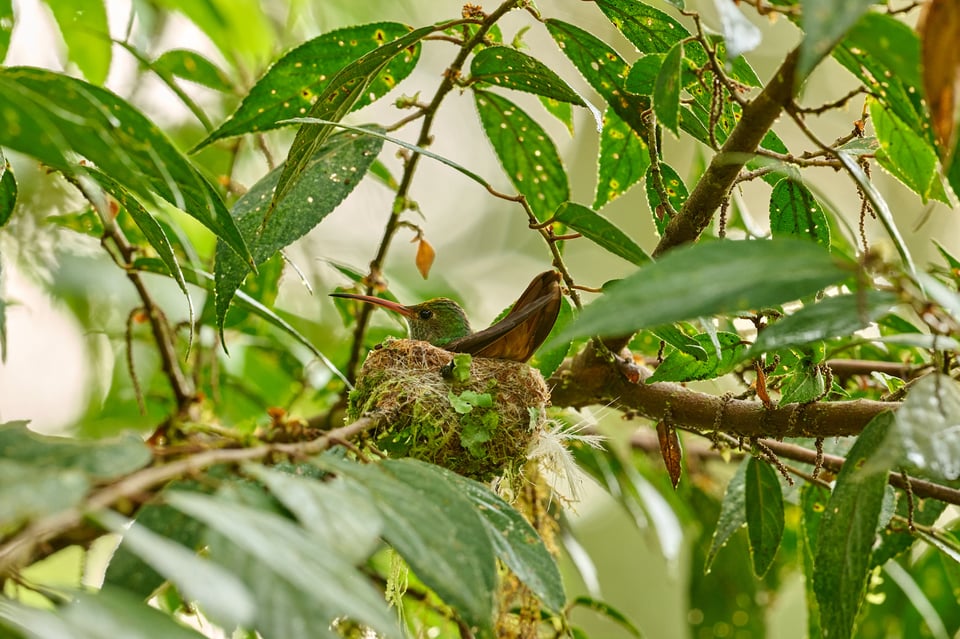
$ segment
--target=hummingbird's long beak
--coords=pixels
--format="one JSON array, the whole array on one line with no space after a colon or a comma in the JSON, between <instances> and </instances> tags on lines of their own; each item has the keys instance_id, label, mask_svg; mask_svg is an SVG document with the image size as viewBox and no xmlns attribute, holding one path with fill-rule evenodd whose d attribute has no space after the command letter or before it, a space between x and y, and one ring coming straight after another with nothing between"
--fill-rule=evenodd
<instances>
[{"instance_id":1,"label":"hummingbird's long beak","mask_svg":"<svg viewBox=\"0 0 960 639\"><path fill-rule=\"evenodd\" d=\"M413 317L416 313L409 308L396 302L373 296L344 293L331 293L329 296L341 298L352 299L376 305L398 313L406 317Z\"/></svg>"}]
</instances>

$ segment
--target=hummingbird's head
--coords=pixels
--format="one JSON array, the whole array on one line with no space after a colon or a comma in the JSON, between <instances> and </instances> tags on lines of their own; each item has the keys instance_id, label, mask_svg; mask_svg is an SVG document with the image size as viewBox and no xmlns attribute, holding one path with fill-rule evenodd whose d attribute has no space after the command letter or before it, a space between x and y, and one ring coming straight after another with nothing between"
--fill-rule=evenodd
<instances>
[{"instance_id":1,"label":"hummingbird's head","mask_svg":"<svg viewBox=\"0 0 960 639\"><path fill-rule=\"evenodd\" d=\"M388 300L371 296L342 293L333 293L331 296L352 299L376 305L398 313L406 319L410 330L410 339L426 341L437 347L441 347L453 340L468 336L471 332L469 322L462 308L455 301L445 298L432 299L417 305L407 306Z\"/></svg>"}]
</instances>

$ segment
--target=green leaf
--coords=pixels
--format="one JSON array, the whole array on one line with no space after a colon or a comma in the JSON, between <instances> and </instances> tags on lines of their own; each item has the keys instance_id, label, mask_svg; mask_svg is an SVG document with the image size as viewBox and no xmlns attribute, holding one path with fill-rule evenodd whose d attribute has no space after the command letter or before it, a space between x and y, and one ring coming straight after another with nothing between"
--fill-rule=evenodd
<instances>
[{"instance_id":1,"label":"green leaf","mask_svg":"<svg viewBox=\"0 0 960 639\"><path fill-rule=\"evenodd\" d=\"M660 363L647 381L649 383L664 381L686 381L712 379L727 374L742 357L742 353L746 348L738 334L720 331L717 336L721 349L721 355L718 359L710 337L707 333L698 335L694 338L701 349L707 353L707 358L701 359L682 350L674 350Z\"/></svg>"},{"instance_id":2,"label":"green leaf","mask_svg":"<svg viewBox=\"0 0 960 639\"><path fill-rule=\"evenodd\" d=\"M937 180L937 157L935 149L912 128L874 100L870 109L872 120L880 147L875 154L880 165L918 194L925 204Z\"/></svg>"},{"instance_id":3,"label":"green leaf","mask_svg":"<svg viewBox=\"0 0 960 639\"><path fill-rule=\"evenodd\" d=\"M220 566L198 556L194 551L152 531L143 525L131 522L111 511L105 510L93 515L94 520L112 532L122 536L127 549L141 557L144 561L177 587L185 600L198 602L206 616L227 627L248 625L254 618L256 603L247 587L235 576Z\"/></svg>"},{"instance_id":4,"label":"green leaf","mask_svg":"<svg viewBox=\"0 0 960 639\"><path fill-rule=\"evenodd\" d=\"M545 98L541 96L540 102L548 112L564 124L571 136L574 134L573 106L569 103L551 98Z\"/></svg>"},{"instance_id":5,"label":"green leaf","mask_svg":"<svg viewBox=\"0 0 960 639\"><path fill-rule=\"evenodd\" d=\"M534 355L529 364L539 370L544 379L548 379L559 367L563 362L570 349L571 342L560 343L554 348L547 349L541 347ZM561 301L560 311L548 337L558 334L573 320L573 306L565 295Z\"/></svg>"},{"instance_id":6,"label":"green leaf","mask_svg":"<svg viewBox=\"0 0 960 639\"><path fill-rule=\"evenodd\" d=\"M591 610L607 618L616 623L625 630L632 636L638 639L642 639L643 635L637 627L621 612L616 608L606 603L588 596L581 595L575 598L571 603L571 608L578 606Z\"/></svg>"},{"instance_id":7,"label":"green leaf","mask_svg":"<svg viewBox=\"0 0 960 639\"><path fill-rule=\"evenodd\" d=\"M106 10L103 0L45 0L54 16L66 46L69 60L76 64L87 80L93 84L100 85L105 82L110 68L112 47Z\"/></svg>"},{"instance_id":8,"label":"green leaf","mask_svg":"<svg viewBox=\"0 0 960 639\"><path fill-rule=\"evenodd\" d=\"M0 0L0 64L5 59L9 46L10 40L15 22L15 13L14 15L12 0Z\"/></svg>"},{"instance_id":9,"label":"green leaf","mask_svg":"<svg viewBox=\"0 0 960 639\"><path fill-rule=\"evenodd\" d=\"M118 589L107 587L96 593L78 592L73 593L72 602L60 608L58 614L70 630L69 634L48 634L39 636L52 637L75 637L79 639L92 639L106 636L119 637L134 637L145 639L201 639L203 635L179 623L171 616L152 607L128 593Z\"/></svg>"},{"instance_id":10,"label":"green leaf","mask_svg":"<svg viewBox=\"0 0 960 639\"><path fill-rule=\"evenodd\" d=\"M916 381L906 399L895 415L895 437L909 466L920 470L923 474L942 480L953 480L960 477L960 400L960 387L956 381L947 376L936 374L923 377Z\"/></svg>"},{"instance_id":11,"label":"green leaf","mask_svg":"<svg viewBox=\"0 0 960 639\"><path fill-rule=\"evenodd\" d=\"M551 611L560 612L566 602L566 598L560 573L556 563L537 532L521 514L495 494L485 485L442 468L438 468L441 474L467 497L480 515L497 555L514 573Z\"/></svg>"},{"instance_id":12,"label":"green leaf","mask_svg":"<svg viewBox=\"0 0 960 639\"><path fill-rule=\"evenodd\" d=\"M363 466L345 462L333 464L328 457L317 463L359 482L369 490L384 519L383 537L407 562L417 576L445 602L456 610L469 625L479 628L484 633L492 633L496 576L494 548L483 522L474 506L464 494L451 485L447 477L435 467L412 459L390 460Z\"/></svg>"},{"instance_id":13,"label":"green leaf","mask_svg":"<svg viewBox=\"0 0 960 639\"><path fill-rule=\"evenodd\" d=\"M755 357L761 353L789 347L800 346L832 337L849 336L867 326L877 318L887 313L897 300L894 294L873 290L867 290L852 294L827 297L818 302L809 304L764 328L757 336L746 357Z\"/></svg>"},{"instance_id":14,"label":"green leaf","mask_svg":"<svg viewBox=\"0 0 960 639\"><path fill-rule=\"evenodd\" d=\"M230 77L211 61L199 53L184 49L173 49L164 52L152 62L152 68L221 92L230 92L233 88ZM255 85L251 92L257 89Z\"/></svg>"},{"instance_id":15,"label":"green leaf","mask_svg":"<svg viewBox=\"0 0 960 639\"><path fill-rule=\"evenodd\" d=\"M337 123L368 95L370 88L380 73L389 68L394 59L402 55L426 36L443 27L443 25L422 27L377 48L342 68L319 94L306 116ZM315 155L326 142L335 128L335 124L304 124L298 131L290 149L270 205L270 211L277 207L295 186Z\"/></svg>"},{"instance_id":16,"label":"green leaf","mask_svg":"<svg viewBox=\"0 0 960 639\"><path fill-rule=\"evenodd\" d=\"M664 54L647 54L636 61L630 69L629 73L625 82L625 89L629 92L647 96L653 95L655 85L666 55Z\"/></svg>"},{"instance_id":17,"label":"green leaf","mask_svg":"<svg viewBox=\"0 0 960 639\"><path fill-rule=\"evenodd\" d=\"M24 422L8 422L0 425L0 459L19 462L39 468L54 468L61 471L76 470L96 481L106 481L132 473L149 463L153 457L150 450L139 437L131 435L109 439L90 441L39 435L29 430Z\"/></svg>"},{"instance_id":18,"label":"green leaf","mask_svg":"<svg viewBox=\"0 0 960 639\"><path fill-rule=\"evenodd\" d=\"M802 9L802 27L805 35L801 47L796 73L798 86L821 60L826 56L841 39L847 31L869 8L873 4L873 0L851 0L838 4L830 0L801 0L800 5Z\"/></svg>"},{"instance_id":19,"label":"green leaf","mask_svg":"<svg viewBox=\"0 0 960 639\"><path fill-rule=\"evenodd\" d=\"M314 228L352 192L382 148L382 142L379 138L351 133L340 133L330 138L317 152L300 174L297 182L270 215L267 209L284 168L276 168L255 184L233 207L232 214L258 265ZM216 309L218 326L222 327L229 305L248 272L247 265L222 243L218 243L215 268L216 286Z\"/></svg>"},{"instance_id":20,"label":"green leaf","mask_svg":"<svg viewBox=\"0 0 960 639\"><path fill-rule=\"evenodd\" d=\"M595 36L573 25L554 19L547 19L545 23L549 32L558 46L587 81L618 115L636 131L641 132L646 130L641 114L650 107L650 98L627 93L624 86L630 67L616 51Z\"/></svg>"},{"instance_id":21,"label":"green leaf","mask_svg":"<svg viewBox=\"0 0 960 639\"><path fill-rule=\"evenodd\" d=\"M10 165L6 160L0 149L0 228L6 225L12 216L16 203L18 191L17 183Z\"/></svg>"},{"instance_id":22,"label":"green leaf","mask_svg":"<svg viewBox=\"0 0 960 639\"><path fill-rule=\"evenodd\" d=\"M884 412L873 419L863 431L847 455L846 460L837 478L835 487L820 522L813 578L814 588L821 613L821 620L824 636L847 637L851 635L867 581L870 567L870 553L876 539L876 530L887 482L887 472L867 471L863 467L887 441L894 420L892 412Z\"/></svg>"},{"instance_id":23,"label":"green leaf","mask_svg":"<svg viewBox=\"0 0 960 639\"><path fill-rule=\"evenodd\" d=\"M820 523L827 506L830 495L829 490L814 484L804 483L800 491L801 520L798 533L798 549L802 557L807 617L808 637L822 637L820 622L820 610L814 588L814 563L819 535Z\"/></svg>"},{"instance_id":24,"label":"green leaf","mask_svg":"<svg viewBox=\"0 0 960 639\"><path fill-rule=\"evenodd\" d=\"M646 143L613 109L608 107L603 115L603 126L600 137L598 161L598 173L596 195L592 207L597 210L621 195L642 179L650 163L650 154Z\"/></svg>"},{"instance_id":25,"label":"green leaf","mask_svg":"<svg viewBox=\"0 0 960 639\"><path fill-rule=\"evenodd\" d=\"M738 7L739 5L729 0L715 0L714 4L720 17L726 47L727 61L732 60L747 52L754 50L761 43L762 35L759 29L745 17Z\"/></svg>"},{"instance_id":26,"label":"green leaf","mask_svg":"<svg viewBox=\"0 0 960 639\"><path fill-rule=\"evenodd\" d=\"M90 485L89 478L79 470L37 466L31 463L0 458L0 534L11 533L25 522L47 515L63 511L79 504L86 495Z\"/></svg>"},{"instance_id":27,"label":"green leaf","mask_svg":"<svg viewBox=\"0 0 960 639\"><path fill-rule=\"evenodd\" d=\"M800 365L792 369L785 377L780 389L781 395L779 405L810 402L823 397L827 392L825 375L822 367L813 365L802 360Z\"/></svg>"},{"instance_id":28,"label":"green leaf","mask_svg":"<svg viewBox=\"0 0 960 639\"><path fill-rule=\"evenodd\" d=\"M650 258L633 240L605 218L585 206L572 202L564 202L557 210L554 216L557 221L566 225L613 254L618 256L638 266L649 263Z\"/></svg>"},{"instance_id":29,"label":"green leaf","mask_svg":"<svg viewBox=\"0 0 960 639\"><path fill-rule=\"evenodd\" d=\"M380 22L335 30L303 43L280 58L250 90L234 113L193 150L197 150L219 139L255 132L262 132L283 126L283 121L306 115L337 120L314 112L323 100L336 102L347 96L336 92L343 85L352 96L355 87L365 87L345 109L344 113L370 103L388 92L411 73L419 58L418 38L407 48L392 47L388 59L372 66L373 70L356 68L357 74L346 73L348 69L358 67L358 59L410 33L409 26L393 22ZM360 77L364 70L369 72L366 77Z\"/></svg>"},{"instance_id":30,"label":"green leaf","mask_svg":"<svg viewBox=\"0 0 960 639\"><path fill-rule=\"evenodd\" d=\"M670 165L660 162L658 166L662 183L670 204L674 211L680 211L689 195L687 188L678 173ZM662 235L670 219L666 212L661 206L662 201L654 183L654 168L652 164L647 170L645 181L645 187L649 208L654 217L654 221L658 231Z\"/></svg>"},{"instance_id":31,"label":"green leaf","mask_svg":"<svg viewBox=\"0 0 960 639\"><path fill-rule=\"evenodd\" d=\"M247 249L219 194L191 163L151 121L127 102L106 90L66 76L37 68L16 67L0 69L0 144L18 150L70 175L81 178L85 171L77 155L87 160L133 193L148 200L158 196L193 216L245 259L250 259Z\"/></svg>"},{"instance_id":32,"label":"green leaf","mask_svg":"<svg viewBox=\"0 0 960 639\"><path fill-rule=\"evenodd\" d=\"M808 237L826 248L830 249L830 235L829 224L821 206L811 191L802 183L790 178L783 178L775 185L771 194L769 207L771 232L773 236L787 236Z\"/></svg>"},{"instance_id":33,"label":"green leaf","mask_svg":"<svg viewBox=\"0 0 960 639\"><path fill-rule=\"evenodd\" d=\"M666 343L700 361L704 361L708 358L707 351L696 338L692 337L682 330L675 324L665 324L650 329L650 332ZM717 349L713 349L715 354Z\"/></svg>"},{"instance_id":34,"label":"green leaf","mask_svg":"<svg viewBox=\"0 0 960 639\"><path fill-rule=\"evenodd\" d=\"M111 177L95 169L88 169L88 174L126 210L169 271L169 275L174 279L186 299L189 310L190 323L193 324L194 312L193 303L186 285L185 279L175 252L165 232L158 222L129 191ZM231 255L239 259L234 252L230 251Z\"/></svg>"},{"instance_id":35,"label":"green leaf","mask_svg":"<svg viewBox=\"0 0 960 639\"><path fill-rule=\"evenodd\" d=\"M287 519L263 510L218 498L173 490L166 497L170 505L200 521L236 547L221 550L235 561L225 566L235 570L244 565L249 573L244 581L253 584L261 579L273 581L285 587L277 595L297 591L300 598L310 601L327 626L336 618L348 616L392 637L399 636L395 623L388 611L380 593L344 558L335 553L318 552L315 538ZM216 536L211 539L211 553L216 560L219 551Z\"/></svg>"},{"instance_id":36,"label":"green leaf","mask_svg":"<svg viewBox=\"0 0 960 639\"><path fill-rule=\"evenodd\" d=\"M350 563L359 563L373 553L383 528L383 519L373 504L370 494L361 486L339 478L323 481L266 468L259 465L249 464L244 467L244 471L264 483L277 500L290 510L315 539L316 543L330 549Z\"/></svg>"},{"instance_id":37,"label":"green leaf","mask_svg":"<svg viewBox=\"0 0 960 639\"><path fill-rule=\"evenodd\" d=\"M511 47L497 46L483 49L473 58L470 68L470 80L500 87L522 91L580 106L585 106L584 101L564 80L540 61Z\"/></svg>"},{"instance_id":38,"label":"green leaf","mask_svg":"<svg viewBox=\"0 0 960 639\"><path fill-rule=\"evenodd\" d=\"M641 53L664 53L690 34L679 22L667 14L644 3L631 0L597 0L596 4L608 18Z\"/></svg>"},{"instance_id":39,"label":"green leaf","mask_svg":"<svg viewBox=\"0 0 960 639\"><path fill-rule=\"evenodd\" d=\"M510 181L526 199L538 220L545 221L564 202L569 199L569 183L562 161L552 141L544 129L518 106L499 95L485 91L475 91L475 101L482 125Z\"/></svg>"},{"instance_id":40,"label":"green leaf","mask_svg":"<svg viewBox=\"0 0 960 639\"><path fill-rule=\"evenodd\" d=\"M157 0L156 4L181 13L208 36L224 57L233 65L240 68L260 68L277 45L276 29L280 26L267 17L261 4L256 0Z\"/></svg>"},{"instance_id":41,"label":"green leaf","mask_svg":"<svg viewBox=\"0 0 960 639\"><path fill-rule=\"evenodd\" d=\"M774 239L767 241L716 241L678 248L668 253L660 260L642 268L630 276L611 285L604 295L585 308L576 322L554 340L558 340L597 335L624 335L640 329L678 321L771 306L803 297L851 276L854 266L849 263L844 264L813 243L798 240Z\"/></svg>"},{"instance_id":42,"label":"green leaf","mask_svg":"<svg viewBox=\"0 0 960 639\"><path fill-rule=\"evenodd\" d=\"M683 45L682 40L672 47L665 56L655 81L653 93L653 100L654 110L660 123L677 136L680 114L680 70L683 57Z\"/></svg>"},{"instance_id":43,"label":"green leaf","mask_svg":"<svg viewBox=\"0 0 960 639\"><path fill-rule=\"evenodd\" d=\"M784 529L784 510L782 490L776 472L769 464L751 456L747 463L745 477L745 505L748 533L755 574L761 578L772 564L782 538Z\"/></svg>"},{"instance_id":44,"label":"green leaf","mask_svg":"<svg viewBox=\"0 0 960 639\"><path fill-rule=\"evenodd\" d=\"M896 17L879 12L866 12L847 33L841 44L834 49L833 56L851 73L889 110L894 113L932 144L933 138L927 108L921 101L923 90L920 74L921 64L921 47L917 31Z\"/></svg>"},{"instance_id":45,"label":"green leaf","mask_svg":"<svg viewBox=\"0 0 960 639\"><path fill-rule=\"evenodd\" d=\"M704 567L704 573L708 573L717 554L737 531L746 524L746 470L749 463L753 458L748 456L739 464L735 473L728 483L724 495L718 520L712 536Z\"/></svg>"}]
</instances>

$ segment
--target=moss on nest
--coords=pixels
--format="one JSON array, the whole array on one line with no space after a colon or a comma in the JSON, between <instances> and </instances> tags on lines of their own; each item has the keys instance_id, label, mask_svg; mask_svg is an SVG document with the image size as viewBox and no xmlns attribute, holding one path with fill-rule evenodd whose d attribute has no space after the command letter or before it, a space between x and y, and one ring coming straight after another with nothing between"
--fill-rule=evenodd
<instances>
[{"instance_id":1,"label":"moss on nest","mask_svg":"<svg viewBox=\"0 0 960 639\"><path fill-rule=\"evenodd\" d=\"M442 466L466 476L481 480L505 473L518 471L525 461L530 442L543 429L549 392L540 373L523 363L451 353L421 341L394 340L370 352L358 377L355 390L350 393L347 419L354 420L365 414L381 414L388 418L372 435L374 445L391 455L412 457Z\"/></svg>"}]
</instances>

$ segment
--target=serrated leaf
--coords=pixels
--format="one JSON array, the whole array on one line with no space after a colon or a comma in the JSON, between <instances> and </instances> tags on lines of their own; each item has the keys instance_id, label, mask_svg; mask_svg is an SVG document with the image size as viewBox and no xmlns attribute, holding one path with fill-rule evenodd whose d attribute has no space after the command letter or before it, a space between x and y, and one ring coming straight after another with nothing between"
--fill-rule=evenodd
<instances>
[{"instance_id":1,"label":"serrated leaf","mask_svg":"<svg viewBox=\"0 0 960 639\"><path fill-rule=\"evenodd\" d=\"M723 502L720 507L720 515L710 541L710 549L707 553L707 560L703 567L705 573L710 572L710 567L719 552L735 533L747 523L747 512L746 508L747 494L746 484L747 478L747 465L752 458L748 457L741 462L727 485L727 489L723 494Z\"/></svg>"},{"instance_id":2,"label":"serrated leaf","mask_svg":"<svg viewBox=\"0 0 960 639\"><path fill-rule=\"evenodd\" d=\"M680 76L681 62L683 58L683 45L682 41L674 45L667 53L659 70L653 89L653 106L659 122L677 136L680 116Z\"/></svg>"},{"instance_id":3,"label":"serrated leaf","mask_svg":"<svg viewBox=\"0 0 960 639\"><path fill-rule=\"evenodd\" d=\"M412 459L386 460L374 465L359 466L355 464L324 459L317 461L321 466L360 482L369 490L384 520L384 537L408 563L418 577L461 615L464 621L485 633L492 632L492 623L495 606L495 553L484 523L466 496L451 486L448 480L436 467Z\"/></svg>"},{"instance_id":4,"label":"serrated leaf","mask_svg":"<svg viewBox=\"0 0 960 639\"><path fill-rule=\"evenodd\" d=\"M174 49L166 51L154 60L150 66L156 70L168 73L172 75L207 87L222 92L230 92L233 87L229 76L216 65L204 56L194 51L183 49Z\"/></svg>"},{"instance_id":5,"label":"serrated leaf","mask_svg":"<svg viewBox=\"0 0 960 639\"><path fill-rule=\"evenodd\" d=\"M829 224L821 206L811 191L802 183L790 178L785 178L777 182L771 193L769 207L771 232L773 236L787 236L806 237L829 249L830 245L830 235Z\"/></svg>"},{"instance_id":6,"label":"serrated leaf","mask_svg":"<svg viewBox=\"0 0 960 639\"><path fill-rule=\"evenodd\" d=\"M481 82L500 87L522 91L580 106L585 106L584 101L563 79L537 59L510 47L498 46L485 48L476 54L471 63L470 70L470 78L472 82Z\"/></svg>"},{"instance_id":7,"label":"serrated leaf","mask_svg":"<svg viewBox=\"0 0 960 639\"><path fill-rule=\"evenodd\" d=\"M153 457L150 450L139 437L130 435L109 439L90 441L40 435L29 430L24 422L8 422L0 425L0 459L15 461L41 468L56 468L62 471L76 470L98 481L106 481L131 473L149 463Z\"/></svg>"},{"instance_id":8,"label":"serrated leaf","mask_svg":"<svg viewBox=\"0 0 960 639\"><path fill-rule=\"evenodd\" d=\"M651 262L650 258L633 240L605 218L585 206L572 202L564 202L557 210L554 216L556 220L568 226L608 251L638 266Z\"/></svg>"},{"instance_id":9,"label":"serrated leaf","mask_svg":"<svg viewBox=\"0 0 960 639\"><path fill-rule=\"evenodd\" d=\"M263 579L276 580L286 586L284 593L294 590L305 596L325 620L324 627L340 616L347 616L366 624L391 637L400 635L380 593L347 561L335 553L318 552L311 536L289 520L267 511L218 498L173 490L165 497L170 505L200 521L242 551L240 556L228 549L223 550L249 572L245 581L250 582L252 576L263 575ZM215 558L219 549L214 542L210 551ZM305 626L309 620L302 619L298 625Z\"/></svg>"},{"instance_id":10,"label":"serrated leaf","mask_svg":"<svg viewBox=\"0 0 960 639\"><path fill-rule=\"evenodd\" d=\"M810 402L823 397L826 393L826 379L822 367L809 365L797 367L787 374L780 388L781 396L779 403L781 405Z\"/></svg>"},{"instance_id":11,"label":"serrated leaf","mask_svg":"<svg viewBox=\"0 0 960 639\"><path fill-rule=\"evenodd\" d=\"M375 137L350 133L340 133L330 138L318 151L300 174L298 180L289 193L269 215L267 209L284 168L279 166L255 184L233 207L232 214L251 251L255 264L262 264L275 253L303 236L323 220L354 189L382 148L382 140ZM226 313L235 294L248 272L247 266L222 243L218 243L215 268L217 324L222 328Z\"/></svg>"},{"instance_id":12,"label":"serrated leaf","mask_svg":"<svg viewBox=\"0 0 960 639\"><path fill-rule=\"evenodd\" d=\"M626 92L624 86L630 67L616 51L595 36L573 25L554 19L547 19L545 23L549 32L558 46L587 81L617 114L636 131L641 132L646 130L641 114L650 107L650 101L648 97L634 95Z\"/></svg>"},{"instance_id":13,"label":"serrated leaf","mask_svg":"<svg viewBox=\"0 0 960 639\"><path fill-rule=\"evenodd\" d=\"M369 103L387 93L411 73L419 58L419 46L413 41L409 50L401 47L380 64L372 65L367 77L360 79L361 69L357 68L358 74L346 73L348 67L357 67L358 59L410 33L410 27L396 22L379 22L334 30L303 43L280 58L251 89L235 112L213 132L197 145L197 150L217 140L247 133L267 131L282 126L283 120L306 115L335 120L339 119L313 112L323 100L337 100L337 91L342 85L355 84L364 88L347 107L345 113Z\"/></svg>"},{"instance_id":14,"label":"serrated leaf","mask_svg":"<svg viewBox=\"0 0 960 639\"><path fill-rule=\"evenodd\" d=\"M850 28L873 4L872 0L850 0L839 5L831 0L801 0L800 5L802 9L802 27L805 35L800 47L800 53L796 72L798 85L833 48Z\"/></svg>"},{"instance_id":15,"label":"serrated leaf","mask_svg":"<svg viewBox=\"0 0 960 639\"><path fill-rule=\"evenodd\" d=\"M886 442L893 423L893 414L885 411L873 419L860 435L847 455L826 508L820 521L813 577L813 584L821 614L821 624L825 636L838 637L850 636L868 578L870 554L876 538L876 529L887 483L887 473L863 468Z\"/></svg>"},{"instance_id":16,"label":"serrated leaf","mask_svg":"<svg viewBox=\"0 0 960 639\"><path fill-rule=\"evenodd\" d=\"M700 359L681 350L674 350L659 364L647 382L652 383L662 381L690 381L716 378L728 373L742 357L742 353L746 349L737 333L721 332L717 334L722 354L718 359L711 341L711 336L707 334L697 335L694 339L707 354L706 359Z\"/></svg>"},{"instance_id":17,"label":"serrated leaf","mask_svg":"<svg viewBox=\"0 0 960 639\"><path fill-rule=\"evenodd\" d=\"M338 122L368 95L370 86L383 71L400 55L442 26L421 27L377 48L344 67L333 77L317 98L311 109L306 113L306 117L329 121L323 124L308 123L301 126L292 144L278 181L270 207L270 211L276 208L295 186L315 155L326 142L335 129L334 123Z\"/></svg>"},{"instance_id":18,"label":"serrated leaf","mask_svg":"<svg viewBox=\"0 0 960 639\"><path fill-rule=\"evenodd\" d=\"M832 296L807 305L793 313L769 325L759 332L746 357L756 357L759 353L790 347L800 346L831 337L848 336L864 328L877 318L887 313L897 300L895 294L873 290L867 290L849 295Z\"/></svg>"},{"instance_id":19,"label":"serrated leaf","mask_svg":"<svg viewBox=\"0 0 960 639\"><path fill-rule=\"evenodd\" d=\"M715 0L714 4L720 17L721 23L726 45L727 59L731 60L738 57L744 53L754 50L761 43L762 35L759 29L745 17L733 0Z\"/></svg>"},{"instance_id":20,"label":"serrated leaf","mask_svg":"<svg viewBox=\"0 0 960 639\"><path fill-rule=\"evenodd\" d=\"M947 376L935 374L917 380L900 409L896 412L895 425L895 436L910 467L918 469L938 479L954 480L960 477L960 388L955 380Z\"/></svg>"},{"instance_id":21,"label":"serrated leaf","mask_svg":"<svg viewBox=\"0 0 960 639\"><path fill-rule=\"evenodd\" d=\"M667 54L647 54L636 61L631 67L625 82L625 89L629 92L647 96L652 96L656 82L665 58Z\"/></svg>"},{"instance_id":22,"label":"serrated leaf","mask_svg":"<svg viewBox=\"0 0 960 639\"><path fill-rule=\"evenodd\" d=\"M541 103L548 112L564 124L571 136L574 134L574 125L573 108L570 103L550 98L541 97L539 98Z\"/></svg>"},{"instance_id":23,"label":"serrated leaf","mask_svg":"<svg viewBox=\"0 0 960 639\"><path fill-rule=\"evenodd\" d=\"M745 505L748 534L755 575L762 577L771 566L782 539L784 527L784 511L782 491L776 471L769 464L751 456L747 463L745 475Z\"/></svg>"},{"instance_id":24,"label":"serrated leaf","mask_svg":"<svg viewBox=\"0 0 960 639\"><path fill-rule=\"evenodd\" d=\"M600 137L598 160L598 172L596 194L593 205L593 209L599 209L624 193L641 180L650 164L650 155L646 142L612 109L608 107L603 115L603 126Z\"/></svg>"},{"instance_id":25,"label":"serrated leaf","mask_svg":"<svg viewBox=\"0 0 960 639\"><path fill-rule=\"evenodd\" d=\"M16 203L18 191L18 186L11 167L4 157L0 149L0 228L6 225L9 221L14 211Z\"/></svg>"},{"instance_id":26,"label":"serrated leaf","mask_svg":"<svg viewBox=\"0 0 960 639\"><path fill-rule=\"evenodd\" d=\"M679 22L667 14L644 3L630 0L597 0L596 4L608 18L641 53L664 53L690 34Z\"/></svg>"},{"instance_id":27,"label":"serrated leaf","mask_svg":"<svg viewBox=\"0 0 960 639\"><path fill-rule=\"evenodd\" d=\"M152 531L143 525L129 521L113 512L105 510L93 515L94 519L109 530L122 536L127 549L139 555L143 560L177 587L186 600L199 602L205 615L227 627L248 625L254 618L256 604L250 592L238 578L219 565L197 556L196 552Z\"/></svg>"},{"instance_id":28,"label":"serrated leaf","mask_svg":"<svg viewBox=\"0 0 960 639\"><path fill-rule=\"evenodd\" d=\"M76 64L87 80L93 84L100 85L104 83L110 68L112 47L106 9L102 0L47 0L47 4L54 16L66 46L69 60Z\"/></svg>"},{"instance_id":29,"label":"serrated leaf","mask_svg":"<svg viewBox=\"0 0 960 639\"><path fill-rule=\"evenodd\" d=\"M674 211L680 211L689 195L687 188L679 175L670 165L660 162L658 165L661 181L669 202ZM645 187L649 208L654 217L654 221L658 231L662 235L669 221L669 216L661 205L662 201L654 183L653 172L655 168L651 165L647 170L645 181Z\"/></svg>"},{"instance_id":30,"label":"serrated leaf","mask_svg":"<svg viewBox=\"0 0 960 639\"><path fill-rule=\"evenodd\" d=\"M774 239L767 241L717 241L678 248L609 287L602 296L586 307L574 324L555 339L559 340L596 335L624 335L640 329L678 321L769 306L804 297L850 276L853 270L852 263L844 264L813 243L798 240Z\"/></svg>"},{"instance_id":31,"label":"serrated leaf","mask_svg":"<svg viewBox=\"0 0 960 639\"><path fill-rule=\"evenodd\" d=\"M878 163L907 186L921 196L922 201L926 202L936 181L937 157L935 150L908 125L874 100L871 104L870 112L879 145L876 155Z\"/></svg>"},{"instance_id":32,"label":"serrated leaf","mask_svg":"<svg viewBox=\"0 0 960 639\"><path fill-rule=\"evenodd\" d=\"M246 260L249 253L219 194L192 164L149 119L124 100L106 90L67 76L36 68L15 67L0 69L0 144L18 150L70 175L80 178L85 174L80 158L84 158L136 195L148 199L158 196L197 219Z\"/></svg>"},{"instance_id":33,"label":"serrated leaf","mask_svg":"<svg viewBox=\"0 0 960 639\"><path fill-rule=\"evenodd\" d=\"M564 202L569 199L569 183L562 161L551 139L540 125L514 103L496 94L485 91L475 91L475 104L486 135L490 141L510 181L521 194L525 195L530 206L539 221L545 221Z\"/></svg>"},{"instance_id":34,"label":"serrated leaf","mask_svg":"<svg viewBox=\"0 0 960 639\"><path fill-rule=\"evenodd\" d=\"M542 602L547 608L555 612L561 611L566 601L562 579L554 557L550 554L536 530L513 508L494 493L486 485L438 467L441 474L468 498L481 517L497 555L513 572Z\"/></svg>"}]
</instances>

